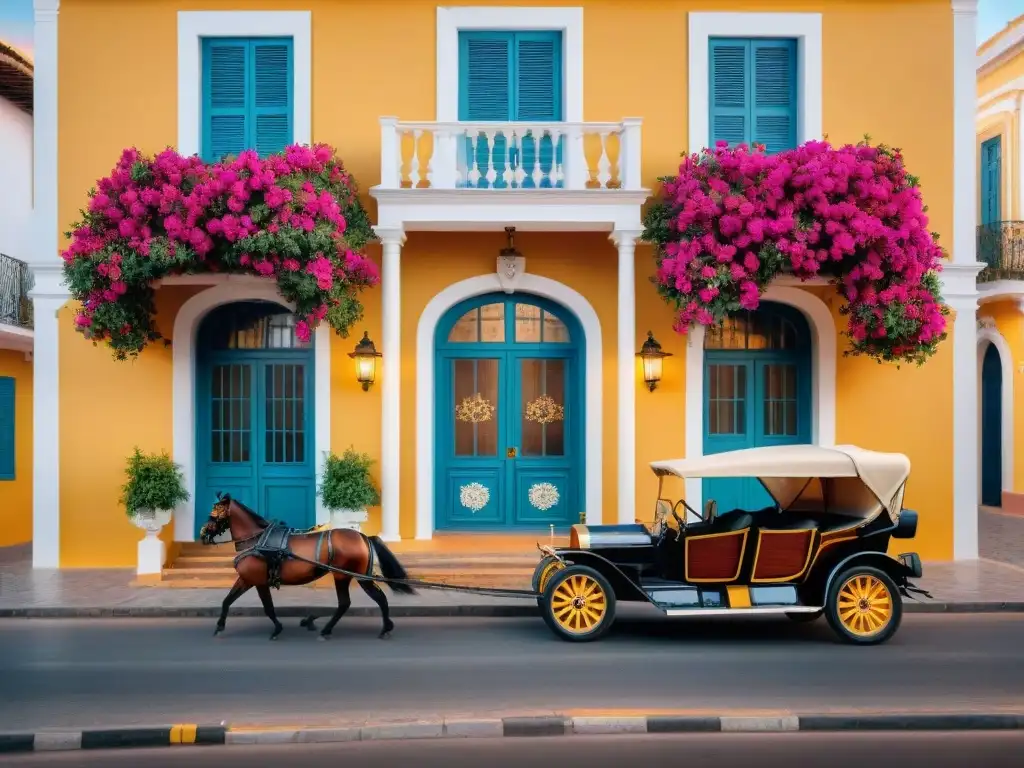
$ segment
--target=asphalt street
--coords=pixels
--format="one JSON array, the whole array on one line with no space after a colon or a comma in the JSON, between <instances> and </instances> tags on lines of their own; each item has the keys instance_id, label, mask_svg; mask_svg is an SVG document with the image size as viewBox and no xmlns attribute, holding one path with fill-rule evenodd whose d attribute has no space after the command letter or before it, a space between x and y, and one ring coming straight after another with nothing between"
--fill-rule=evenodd
<instances>
[{"instance_id":1,"label":"asphalt street","mask_svg":"<svg viewBox=\"0 0 1024 768\"><path fill-rule=\"evenodd\" d=\"M723 713L786 709L794 713L865 710L952 711L1019 709L1024 705L1024 615L907 615L900 631L887 645L859 648L838 643L824 620L805 626L781 620L703 621L656 618L623 621L602 641L580 645L560 641L537 619L398 619L392 639L378 640L379 620L350 618L338 624L333 640L320 642L291 618L278 642L268 642L269 621L257 619L229 619L225 636L213 638L213 620L100 619L0 621L0 731L194 723L318 725L382 716L535 714L601 708L649 712L656 708Z\"/></svg>"},{"instance_id":2,"label":"asphalt street","mask_svg":"<svg viewBox=\"0 0 1024 768\"><path fill-rule=\"evenodd\" d=\"M110 768L243 768L300 762L304 768L410 768L458 768L462 766L487 766L491 768L519 768L526 765L555 765L561 768L599 768L628 765L684 765L688 768L731 768L735 766L757 766L761 768L861 768L873 759L864 754L883 756L887 765L953 768L975 765L987 768L1020 768L1024 739L1023 732L967 732L956 734L939 733L767 734L712 734L673 736L590 737L381 742L243 747L181 748L94 752L44 753L8 758L4 766L92 766Z\"/></svg>"}]
</instances>

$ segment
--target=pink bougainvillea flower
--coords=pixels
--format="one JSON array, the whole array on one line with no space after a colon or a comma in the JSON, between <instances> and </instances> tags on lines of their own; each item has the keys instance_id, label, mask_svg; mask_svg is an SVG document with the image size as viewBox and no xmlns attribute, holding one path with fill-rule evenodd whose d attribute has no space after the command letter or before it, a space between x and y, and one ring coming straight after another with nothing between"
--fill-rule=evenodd
<instances>
[{"instance_id":1,"label":"pink bougainvillea flower","mask_svg":"<svg viewBox=\"0 0 1024 768\"><path fill-rule=\"evenodd\" d=\"M74 324L91 339L107 341L118 358L138 355L147 343L160 338L153 319L152 282L166 276L198 271L243 272L277 280L282 296L294 303L307 337L318 324L329 319L342 334L362 314L357 292L380 281L376 265L358 250L373 237L354 182L328 145L294 146L262 159L252 150L218 163L207 163L195 156L185 157L170 149L148 157L135 148L125 149L109 175L99 180L79 222L72 226L71 242L62 254L65 275L73 297L82 304Z\"/></svg>"},{"instance_id":2,"label":"pink bougainvillea flower","mask_svg":"<svg viewBox=\"0 0 1024 768\"><path fill-rule=\"evenodd\" d=\"M650 213L645 239L658 245L659 255L655 281L676 310L675 327L683 333L694 322L706 325L720 322L735 306L749 310L758 308L761 290L786 266L797 278L829 277L844 300L853 354L867 354L883 360L924 362L945 336L947 308L942 304L937 276L944 254L934 235L928 231L923 202L915 180L906 172L900 152L865 142L836 148L824 141L811 141L788 151L766 156L762 146L729 148L725 142L683 159L678 175L665 182L662 196Z\"/></svg>"}]
</instances>

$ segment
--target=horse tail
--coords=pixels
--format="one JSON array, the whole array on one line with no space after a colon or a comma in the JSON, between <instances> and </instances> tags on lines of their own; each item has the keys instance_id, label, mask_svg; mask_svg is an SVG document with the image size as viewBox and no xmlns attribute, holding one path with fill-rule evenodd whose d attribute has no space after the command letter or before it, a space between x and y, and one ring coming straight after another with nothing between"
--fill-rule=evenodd
<instances>
[{"instance_id":1,"label":"horse tail","mask_svg":"<svg viewBox=\"0 0 1024 768\"><path fill-rule=\"evenodd\" d=\"M368 537L378 557L382 575L387 579L407 580L409 577L404 567L379 536ZM387 583L394 593L399 594L416 595L414 587L400 583Z\"/></svg>"}]
</instances>

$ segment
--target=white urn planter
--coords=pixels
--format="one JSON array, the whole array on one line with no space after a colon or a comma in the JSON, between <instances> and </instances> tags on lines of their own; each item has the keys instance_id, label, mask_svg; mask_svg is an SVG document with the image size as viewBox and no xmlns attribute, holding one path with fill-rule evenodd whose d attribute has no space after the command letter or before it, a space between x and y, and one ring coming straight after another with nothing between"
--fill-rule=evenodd
<instances>
[{"instance_id":1,"label":"white urn planter","mask_svg":"<svg viewBox=\"0 0 1024 768\"><path fill-rule=\"evenodd\" d=\"M160 574L164 566L166 551L164 543L159 537L161 531L172 519L172 510L164 510L140 509L129 516L132 523L145 532L145 537L139 541L137 549L137 574L141 575Z\"/></svg>"},{"instance_id":2,"label":"white urn planter","mask_svg":"<svg viewBox=\"0 0 1024 768\"><path fill-rule=\"evenodd\" d=\"M330 528L345 528L360 531L363 523L367 522L368 518L368 513L366 509L350 509L343 508L330 510Z\"/></svg>"}]
</instances>

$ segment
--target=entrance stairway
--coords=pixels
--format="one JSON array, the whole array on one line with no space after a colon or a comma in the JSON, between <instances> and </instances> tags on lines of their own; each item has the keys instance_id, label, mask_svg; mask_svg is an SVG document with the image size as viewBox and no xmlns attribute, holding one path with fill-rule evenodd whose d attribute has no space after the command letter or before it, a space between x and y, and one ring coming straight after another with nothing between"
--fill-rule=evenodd
<instances>
[{"instance_id":1,"label":"entrance stairway","mask_svg":"<svg viewBox=\"0 0 1024 768\"><path fill-rule=\"evenodd\" d=\"M449 534L436 536L430 541L404 541L388 545L405 566L412 578L449 584L516 589L529 589L533 571L541 556L535 545L551 543L550 537L541 533L534 536L518 535ZM168 588L205 588L225 590L231 587L236 577L233 567L234 548L229 544L205 546L199 543L183 543L177 557L164 568L159 580L136 584L140 586ZM309 587L333 589L333 579L329 575ZM565 537L555 537L554 544L563 547L567 542Z\"/></svg>"}]
</instances>

